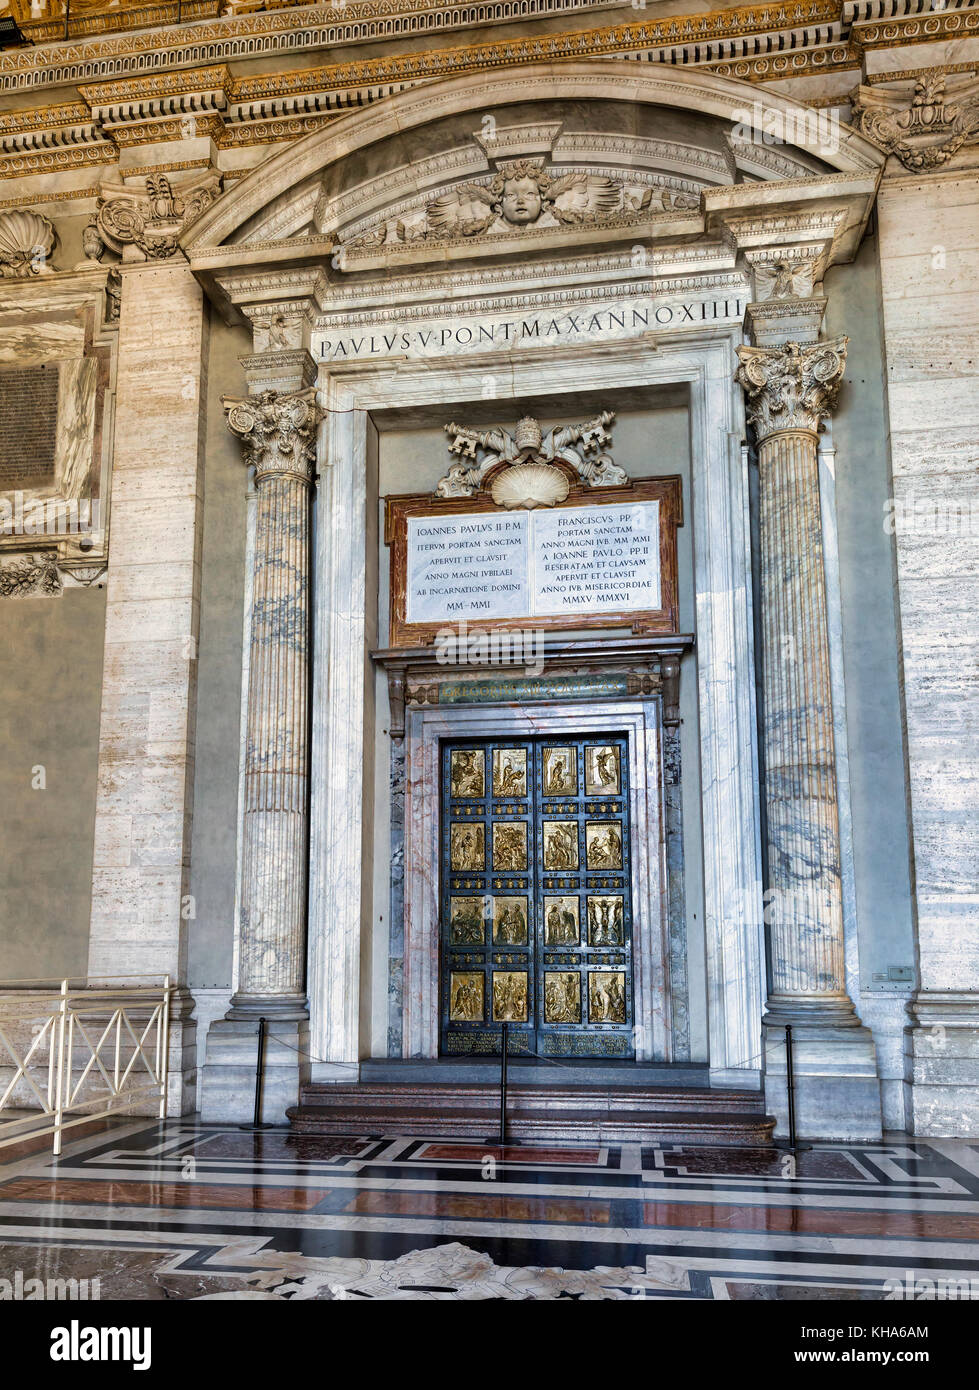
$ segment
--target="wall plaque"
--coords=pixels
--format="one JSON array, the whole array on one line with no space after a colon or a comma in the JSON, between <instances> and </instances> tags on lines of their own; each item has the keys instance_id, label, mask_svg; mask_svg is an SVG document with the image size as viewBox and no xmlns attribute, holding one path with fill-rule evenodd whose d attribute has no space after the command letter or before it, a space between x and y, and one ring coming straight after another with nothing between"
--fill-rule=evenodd
<instances>
[{"instance_id":1,"label":"wall plaque","mask_svg":"<svg viewBox=\"0 0 979 1390\"><path fill-rule=\"evenodd\" d=\"M384 538L391 547L390 642L392 646L426 645L442 630L464 622L472 630L524 625L542 628L631 627L637 634L678 632L676 528L682 522L680 478L639 479L609 488L573 488L563 505L532 510L499 510L486 495L437 501L429 494L388 497Z\"/></svg>"},{"instance_id":2,"label":"wall plaque","mask_svg":"<svg viewBox=\"0 0 979 1390\"><path fill-rule=\"evenodd\" d=\"M52 487L55 481L59 394L59 371L57 362L25 366L6 366L0 369L0 488L27 487Z\"/></svg>"}]
</instances>

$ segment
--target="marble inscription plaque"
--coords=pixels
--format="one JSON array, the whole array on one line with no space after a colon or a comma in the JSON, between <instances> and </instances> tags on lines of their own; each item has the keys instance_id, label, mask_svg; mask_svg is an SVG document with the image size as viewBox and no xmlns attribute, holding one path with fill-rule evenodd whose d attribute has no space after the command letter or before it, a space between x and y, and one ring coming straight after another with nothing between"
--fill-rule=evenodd
<instances>
[{"instance_id":1,"label":"marble inscription plaque","mask_svg":"<svg viewBox=\"0 0 979 1390\"><path fill-rule=\"evenodd\" d=\"M484 496L440 498L420 493L386 498L384 541L391 546L389 639L392 647L435 644L440 664L445 642L458 643L461 634L505 633L510 646L479 654L473 664L521 664L513 646L514 634L547 629L570 630L629 626L637 634L679 632L676 528L683 523L680 477L634 478L625 483L592 488L574 486L567 500L557 507L534 510L491 510ZM459 659L454 647L446 662Z\"/></svg>"},{"instance_id":2,"label":"marble inscription plaque","mask_svg":"<svg viewBox=\"0 0 979 1390\"><path fill-rule=\"evenodd\" d=\"M655 500L622 505L557 509L533 513L533 548L531 608L532 616L554 616L579 612L619 612L660 607L659 559L659 503Z\"/></svg>"},{"instance_id":3,"label":"marble inscription plaque","mask_svg":"<svg viewBox=\"0 0 979 1390\"><path fill-rule=\"evenodd\" d=\"M39 486L49 486L54 483L58 413L59 375L56 363L22 367L6 367L0 370L0 488Z\"/></svg>"},{"instance_id":4,"label":"marble inscription plaque","mask_svg":"<svg viewBox=\"0 0 979 1390\"><path fill-rule=\"evenodd\" d=\"M528 613L529 577L529 513L502 514L494 513L439 517L409 517L408 522L407 622L411 623L434 623L489 616L518 618Z\"/></svg>"},{"instance_id":5,"label":"marble inscription plaque","mask_svg":"<svg viewBox=\"0 0 979 1390\"><path fill-rule=\"evenodd\" d=\"M611 506L557 508L540 512L482 513L441 517L409 517L407 523L407 621L411 623L441 623L484 618L528 618L655 609L660 608L659 502L652 500Z\"/></svg>"}]
</instances>

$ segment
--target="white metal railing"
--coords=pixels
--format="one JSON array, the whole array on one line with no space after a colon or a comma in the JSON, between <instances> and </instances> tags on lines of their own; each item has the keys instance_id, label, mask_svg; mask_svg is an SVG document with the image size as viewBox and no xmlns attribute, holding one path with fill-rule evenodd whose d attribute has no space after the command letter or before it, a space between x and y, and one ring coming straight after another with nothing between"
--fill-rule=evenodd
<instances>
[{"instance_id":1,"label":"white metal railing","mask_svg":"<svg viewBox=\"0 0 979 1390\"><path fill-rule=\"evenodd\" d=\"M13 1073L6 1085L0 1075L0 1148L45 1134L52 1135L54 1155L61 1154L63 1131L141 1103L158 1105L159 1118L165 1118L172 987L169 976L131 977L135 984L99 984L90 978L80 983L71 979L0 981L0 1067L5 1072L12 1061Z\"/></svg>"}]
</instances>

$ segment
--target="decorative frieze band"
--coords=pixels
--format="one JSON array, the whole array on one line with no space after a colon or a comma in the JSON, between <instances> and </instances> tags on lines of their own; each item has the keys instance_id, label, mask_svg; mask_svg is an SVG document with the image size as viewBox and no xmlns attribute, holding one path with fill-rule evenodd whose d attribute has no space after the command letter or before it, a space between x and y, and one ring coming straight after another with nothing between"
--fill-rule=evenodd
<instances>
[{"instance_id":1,"label":"decorative frieze band","mask_svg":"<svg viewBox=\"0 0 979 1390\"><path fill-rule=\"evenodd\" d=\"M298 27L281 12L184 27L177 31L139 32L93 44L62 45L38 63L39 48L0 55L0 93L47 86L77 84L86 112L74 111L75 141L120 149L136 144L185 138L187 121L196 122L195 132L228 147L295 138L331 120L345 108L369 104L415 84L452 74L554 60L609 56L634 57L685 67L700 67L751 81L765 81L860 65L860 50L848 41L838 0L799 0L792 5L770 4L465 45L393 52L369 59L294 70L233 75L227 60L261 58L301 46L303 53L334 49L346 43L387 41L512 19L524 21L603 8L617 0L490 0L481 4L436 5L432 0L391 0L366 6L350 0L342 6L316 6L328 24ZM62 140L68 107L54 107L33 139L48 155ZM0 123L0 175L22 173L17 149L6 142ZM30 123L33 112L9 113ZM40 149L38 172L49 166ZM105 79L88 83L94 69Z\"/></svg>"}]
</instances>

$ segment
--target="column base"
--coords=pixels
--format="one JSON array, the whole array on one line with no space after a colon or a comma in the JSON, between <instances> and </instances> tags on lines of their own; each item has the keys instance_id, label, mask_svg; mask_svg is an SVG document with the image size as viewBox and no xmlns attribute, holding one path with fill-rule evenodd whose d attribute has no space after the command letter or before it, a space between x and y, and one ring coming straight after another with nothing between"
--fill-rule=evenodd
<instances>
[{"instance_id":1,"label":"column base","mask_svg":"<svg viewBox=\"0 0 979 1390\"><path fill-rule=\"evenodd\" d=\"M921 1136L979 1138L979 994L965 991L920 991L906 1006L913 1022L905 1031L905 1106L907 1127L910 1133Z\"/></svg>"},{"instance_id":2,"label":"column base","mask_svg":"<svg viewBox=\"0 0 979 1390\"><path fill-rule=\"evenodd\" d=\"M202 1080L201 1117L204 1123L250 1124L254 1117L258 1036L257 1019L228 1016L212 1023L207 1036ZM309 1034L307 1020L276 1018L265 1012L269 1022L266 1032L260 1119L265 1124L286 1125L286 1109L298 1103L300 1087L309 1077Z\"/></svg>"},{"instance_id":3,"label":"column base","mask_svg":"<svg viewBox=\"0 0 979 1390\"><path fill-rule=\"evenodd\" d=\"M299 1021L308 1019L308 1002L305 995L271 997L264 995L251 995L238 992L232 996L226 1017L230 1019L239 1019L256 1021L263 1016L270 1021L276 1020Z\"/></svg>"},{"instance_id":4,"label":"column base","mask_svg":"<svg viewBox=\"0 0 979 1390\"><path fill-rule=\"evenodd\" d=\"M862 1026L854 1015L851 1024L804 1022L787 1019L793 1027L793 1064L796 1137L814 1140L873 1141L882 1137L881 1102L875 1045L870 1030ZM765 1091L767 1112L776 1116L775 1138L789 1137L785 1034L784 1025L770 1017L763 1022L765 1054Z\"/></svg>"}]
</instances>

